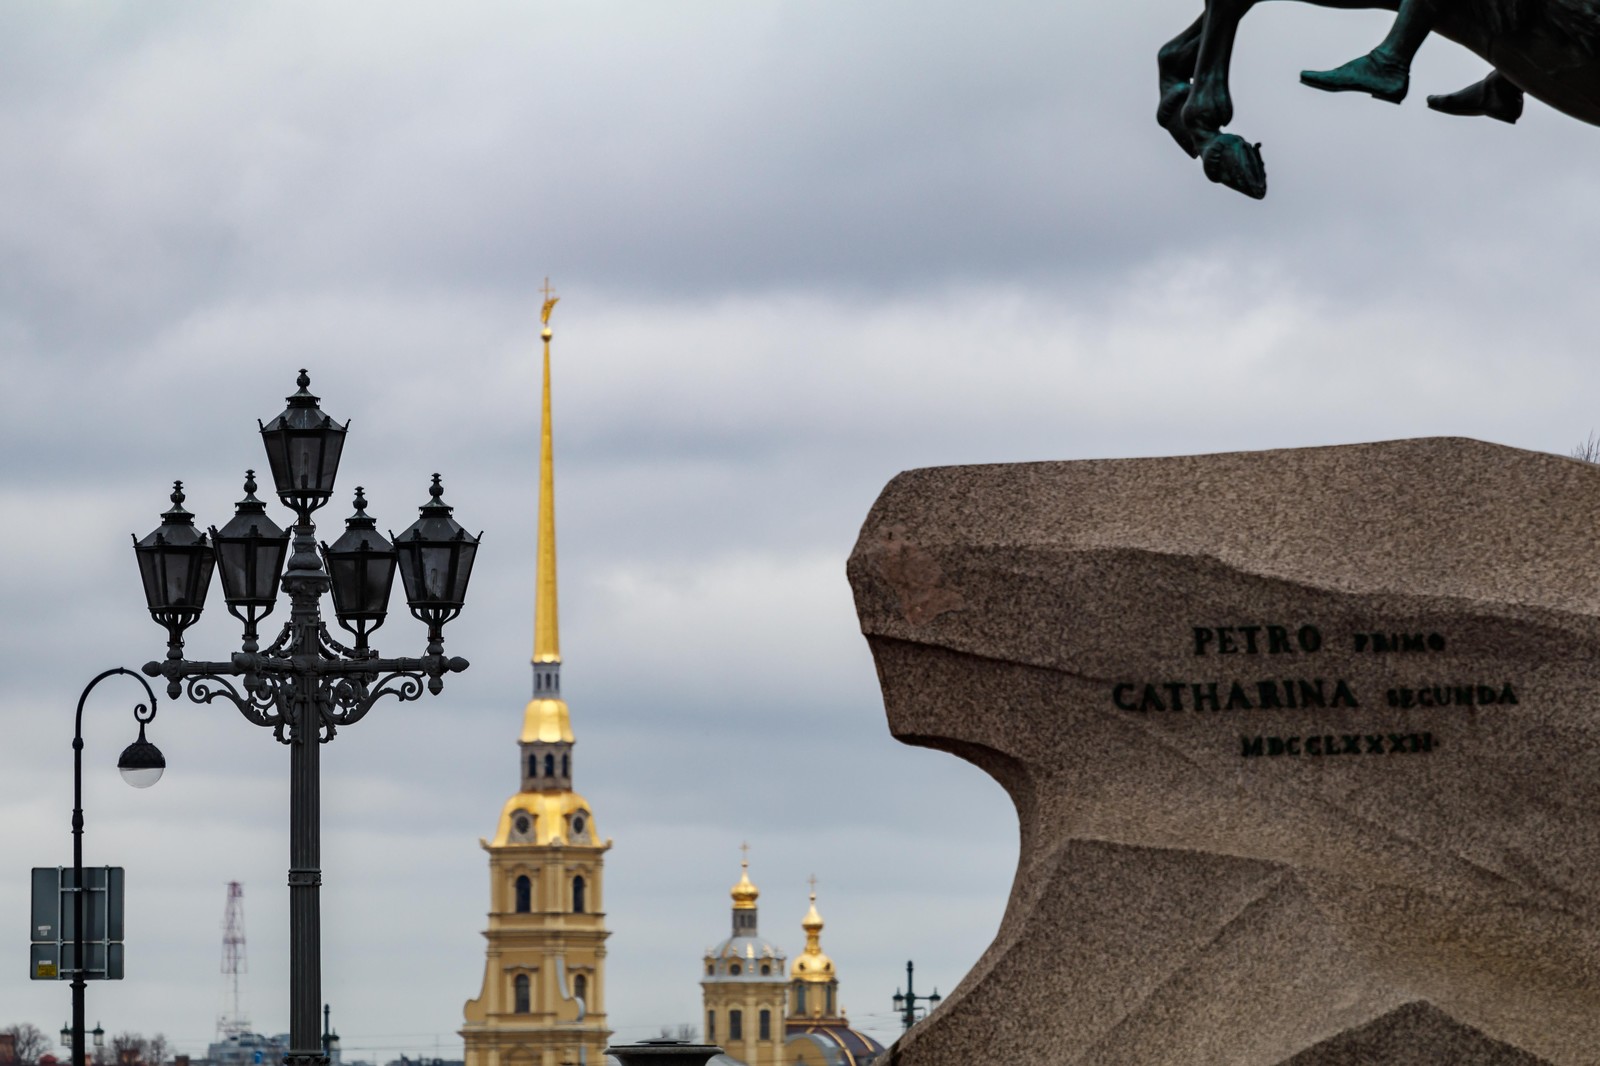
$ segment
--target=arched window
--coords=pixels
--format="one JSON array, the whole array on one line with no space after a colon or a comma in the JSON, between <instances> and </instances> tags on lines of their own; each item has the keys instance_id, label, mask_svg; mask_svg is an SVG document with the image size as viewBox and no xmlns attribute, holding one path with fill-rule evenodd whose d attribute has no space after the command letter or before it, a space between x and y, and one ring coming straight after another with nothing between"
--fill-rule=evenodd
<instances>
[{"instance_id":1,"label":"arched window","mask_svg":"<svg viewBox=\"0 0 1600 1066\"><path fill-rule=\"evenodd\" d=\"M734 976L742 975L742 968L739 962L736 961L729 964L729 973Z\"/></svg>"},{"instance_id":2,"label":"arched window","mask_svg":"<svg viewBox=\"0 0 1600 1066\"><path fill-rule=\"evenodd\" d=\"M709 961L705 964L706 968L706 974L709 976L714 975L714 964Z\"/></svg>"},{"instance_id":3,"label":"arched window","mask_svg":"<svg viewBox=\"0 0 1600 1066\"><path fill-rule=\"evenodd\" d=\"M834 1000L835 996L835 985L831 982L826 989L826 1015L832 1017L835 1012Z\"/></svg>"},{"instance_id":4,"label":"arched window","mask_svg":"<svg viewBox=\"0 0 1600 1066\"><path fill-rule=\"evenodd\" d=\"M513 1009L515 1013L524 1014L530 1013L530 982L527 974L518 974L514 979L514 1004Z\"/></svg>"},{"instance_id":5,"label":"arched window","mask_svg":"<svg viewBox=\"0 0 1600 1066\"><path fill-rule=\"evenodd\" d=\"M570 777L570 756L563 753L561 761L561 772L563 777Z\"/></svg>"},{"instance_id":6,"label":"arched window","mask_svg":"<svg viewBox=\"0 0 1600 1066\"><path fill-rule=\"evenodd\" d=\"M795 1004L794 1009L795 1013L803 1015L806 1011L806 986L802 983L796 982L794 986L795 996Z\"/></svg>"},{"instance_id":7,"label":"arched window","mask_svg":"<svg viewBox=\"0 0 1600 1066\"><path fill-rule=\"evenodd\" d=\"M763 962L760 967L760 971L763 976L770 975L771 973L771 965L767 962Z\"/></svg>"},{"instance_id":8,"label":"arched window","mask_svg":"<svg viewBox=\"0 0 1600 1066\"><path fill-rule=\"evenodd\" d=\"M514 908L517 913L531 913L531 879L525 875L517 878L515 884L515 901Z\"/></svg>"},{"instance_id":9,"label":"arched window","mask_svg":"<svg viewBox=\"0 0 1600 1066\"><path fill-rule=\"evenodd\" d=\"M573 987L573 994L576 999L581 1001L587 1006L588 1001L587 984L587 979L585 975L580 974L574 976Z\"/></svg>"},{"instance_id":10,"label":"arched window","mask_svg":"<svg viewBox=\"0 0 1600 1066\"><path fill-rule=\"evenodd\" d=\"M771 1013L769 1009L761 1009L759 1016L759 1025L758 1040L767 1041L771 1039Z\"/></svg>"},{"instance_id":11,"label":"arched window","mask_svg":"<svg viewBox=\"0 0 1600 1066\"><path fill-rule=\"evenodd\" d=\"M737 1009L732 1009L729 1013L729 1039L735 1041L743 1039L742 1034L742 1011Z\"/></svg>"},{"instance_id":12,"label":"arched window","mask_svg":"<svg viewBox=\"0 0 1600 1066\"><path fill-rule=\"evenodd\" d=\"M572 913L586 913L586 883L583 876L579 875L574 877L572 884Z\"/></svg>"},{"instance_id":13,"label":"arched window","mask_svg":"<svg viewBox=\"0 0 1600 1066\"><path fill-rule=\"evenodd\" d=\"M544 757L544 773L546 777L553 777L555 774L554 754L546 754Z\"/></svg>"},{"instance_id":14,"label":"arched window","mask_svg":"<svg viewBox=\"0 0 1600 1066\"><path fill-rule=\"evenodd\" d=\"M530 778L537 778L539 775L539 763L537 754L528 756L528 769L527 773Z\"/></svg>"},{"instance_id":15,"label":"arched window","mask_svg":"<svg viewBox=\"0 0 1600 1066\"><path fill-rule=\"evenodd\" d=\"M715 1041L717 1037L716 1028L716 1012L713 1010L707 1010L707 1040L711 1042Z\"/></svg>"}]
</instances>

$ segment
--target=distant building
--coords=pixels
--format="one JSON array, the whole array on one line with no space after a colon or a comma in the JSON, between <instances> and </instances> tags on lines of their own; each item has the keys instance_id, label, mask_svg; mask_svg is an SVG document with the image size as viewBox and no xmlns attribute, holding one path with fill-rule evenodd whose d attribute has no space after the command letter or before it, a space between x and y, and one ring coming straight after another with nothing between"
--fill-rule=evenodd
<instances>
[{"instance_id":1,"label":"distant building","mask_svg":"<svg viewBox=\"0 0 1600 1066\"><path fill-rule=\"evenodd\" d=\"M721 1045L725 1053L712 1059L710 1066L869 1066L885 1051L877 1041L851 1027L839 999L836 967L819 945L824 922L817 910L815 890L810 893L810 906L801 924L806 936L805 948L785 974L785 956L782 949L759 936L756 901L760 892L748 877L748 861L741 863L741 878L731 891L733 902L733 934L706 952L702 980L706 1043Z\"/></svg>"},{"instance_id":2,"label":"distant building","mask_svg":"<svg viewBox=\"0 0 1600 1066\"><path fill-rule=\"evenodd\" d=\"M288 1036L268 1037L254 1032L234 1032L208 1046L206 1058L210 1066L274 1066L281 1062L288 1049Z\"/></svg>"},{"instance_id":3,"label":"distant building","mask_svg":"<svg viewBox=\"0 0 1600 1066\"><path fill-rule=\"evenodd\" d=\"M730 892L733 901L731 935L705 953L702 983L706 1042L723 1047L727 1057L749 1066L784 1066L785 958L780 949L759 935L757 900L760 892L748 877L748 861L741 862L741 876Z\"/></svg>"},{"instance_id":4,"label":"distant building","mask_svg":"<svg viewBox=\"0 0 1600 1066\"><path fill-rule=\"evenodd\" d=\"M551 409L549 313L555 302L547 294L543 312L544 362L532 699L526 705L518 749L520 789L504 804L493 840L479 842L489 854L490 895L485 970L480 994L464 1006L465 1066L602 1066L611 1035L605 1016L604 971L606 930L602 881L604 857L612 842L601 837L589 802L574 790L573 734L568 706L561 696L557 601Z\"/></svg>"}]
</instances>

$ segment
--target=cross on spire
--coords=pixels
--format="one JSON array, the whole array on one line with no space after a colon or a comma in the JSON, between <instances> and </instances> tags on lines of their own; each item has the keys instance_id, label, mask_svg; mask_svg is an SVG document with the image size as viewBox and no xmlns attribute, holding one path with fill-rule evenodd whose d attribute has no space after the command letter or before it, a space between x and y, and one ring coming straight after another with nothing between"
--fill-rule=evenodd
<instances>
[{"instance_id":1,"label":"cross on spire","mask_svg":"<svg viewBox=\"0 0 1600 1066\"><path fill-rule=\"evenodd\" d=\"M560 297L556 295L547 276L541 290L544 298L541 310L541 321L545 329L545 339L549 340L549 324L550 316L554 306L558 302Z\"/></svg>"},{"instance_id":2,"label":"cross on spire","mask_svg":"<svg viewBox=\"0 0 1600 1066\"><path fill-rule=\"evenodd\" d=\"M814 873L808 878L808 881L811 895L814 900L816 892L816 887L818 880Z\"/></svg>"},{"instance_id":3,"label":"cross on spire","mask_svg":"<svg viewBox=\"0 0 1600 1066\"><path fill-rule=\"evenodd\" d=\"M742 865L748 865L748 852L750 848L747 842L741 842L740 849L742 854L741 861Z\"/></svg>"}]
</instances>

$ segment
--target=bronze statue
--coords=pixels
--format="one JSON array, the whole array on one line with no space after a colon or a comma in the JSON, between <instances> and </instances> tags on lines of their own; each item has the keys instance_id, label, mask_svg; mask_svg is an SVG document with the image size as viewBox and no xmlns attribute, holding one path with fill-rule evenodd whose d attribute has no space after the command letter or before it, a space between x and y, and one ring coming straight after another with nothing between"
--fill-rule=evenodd
<instances>
[{"instance_id":1,"label":"bronze statue","mask_svg":"<svg viewBox=\"0 0 1600 1066\"><path fill-rule=\"evenodd\" d=\"M1453 93L1428 97L1429 107L1451 115L1483 115L1514 123L1521 114L1524 93L1582 121L1600 126L1600 0L1307 0L1330 8L1384 8L1398 12L1392 30L1373 51L1332 70L1302 72L1303 83L1327 91L1358 91L1398 104L1408 92L1410 61L1429 33L1436 33L1469 48L1494 68L1482 81ZM1207 177L1257 199L1266 196L1266 176L1258 145L1221 130L1233 119L1227 74L1237 25L1256 0L1207 0L1204 15L1161 49L1158 58L1161 97L1157 120L1192 157L1201 157Z\"/></svg>"}]
</instances>

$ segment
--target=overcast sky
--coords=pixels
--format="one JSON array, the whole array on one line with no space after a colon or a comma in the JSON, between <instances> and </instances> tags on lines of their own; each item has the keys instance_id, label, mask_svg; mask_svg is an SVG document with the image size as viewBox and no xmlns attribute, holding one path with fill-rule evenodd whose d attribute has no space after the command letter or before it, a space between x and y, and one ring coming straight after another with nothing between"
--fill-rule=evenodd
<instances>
[{"instance_id":1,"label":"overcast sky","mask_svg":"<svg viewBox=\"0 0 1600 1066\"><path fill-rule=\"evenodd\" d=\"M897 1032L889 1000L913 957L920 987L952 988L996 930L1016 860L1016 822L1003 791L973 766L890 738L843 564L876 491L901 468L940 464L1188 453L1455 433L1563 453L1598 426L1593 264L1600 235L1598 132L1532 102L1518 127L1432 114L1421 99L1482 77L1482 62L1442 40L1422 50L1405 107L1303 90L1296 72L1353 58L1381 37L1387 16L1271 4L1243 26L1234 72L1238 132L1264 143L1271 193L1260 204L1211 184L1154 123L1156 49L1199 11L1194 0L1140 0L1111 9L1039 2L305 3L37 2L0 10L0 349L7 388L0 490L13 531L0 580L5 655L0 810L10 862L0 888L0 1025L29 1020L53 1033L70 1014L67 985L25 981L27 868L70 863L70 718L80 687L102 668L160 657L164 636L145 614L128 537L155 528L172 478L184 478L201 525L226 521L246 467L263 465L254 420L271 418L305 365L327 412L352 422L336 503L319 517L331 541L360 483L382 528L404 529L437 469L463 524L486 532L467 612L447 630L447 649L474 662L438 699L383 705L324 749L324 987L349 1057L460 1053L461 1008L481 982L487 862L477 844L518 782L515 742L529 688L536 470L538 286L548 274L563 298L554 320L564 690L574 712L577 781L608 838L609 1009L619 1041L699 1018L698 958L726 930L741 841L749 840L764 933L795 954L812 872L850 1016L886 1041ZM163 701L151 732L170 764L159 787L132 793L113 772L138 686L118 677L96 692L86 721L87 860L128 867L127 980L90 988L88 1016L110 1031L165 1031L182 1051L203 1054L221 1005L220 934L227 881L246 885L249 1017L266 1033L287 1029L287 751L229 709ZM189 651L221 659L239 637L216 591ZM400 611L374 641L387 654L420 654L424 633Z\"/></svg>"}]
</instances>

